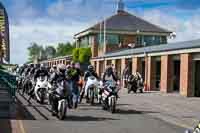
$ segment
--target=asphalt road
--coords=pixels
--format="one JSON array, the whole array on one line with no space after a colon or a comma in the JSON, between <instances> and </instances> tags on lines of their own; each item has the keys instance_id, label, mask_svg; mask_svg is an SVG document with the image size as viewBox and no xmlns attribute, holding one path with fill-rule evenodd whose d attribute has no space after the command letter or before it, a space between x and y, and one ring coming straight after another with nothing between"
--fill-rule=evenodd
<instances>
[{"instance_id":1,"label":"asphalt road","mask_svg":"<svg viewBox=\"0 0 200 133\"><path fill-rule=\"evenodd\" d=\"M184 129L168 123L157 118L153 118L152 116L148 115L148 113L157 113L155 112L145 112L137 110L130 109L128 104L121 103L119 98L117 109L117 112L114 114L108 113L110 112L103 111L99 105L91 106L87 104L83 104L79 105L78 109L74 110L69 110L67 115L68 115L66 119L62 121L58 120L56 117L52 117L49 109L48 105L41 105L35 102L36 101L31 101L32 105L27 102L27 97L22 97L24 96L17 95L19 105L17 111L18 109L19 114L22 123L21 133L184 133ZM121 98L126 98L125 96Z\"/></svg>"}]
</instances>

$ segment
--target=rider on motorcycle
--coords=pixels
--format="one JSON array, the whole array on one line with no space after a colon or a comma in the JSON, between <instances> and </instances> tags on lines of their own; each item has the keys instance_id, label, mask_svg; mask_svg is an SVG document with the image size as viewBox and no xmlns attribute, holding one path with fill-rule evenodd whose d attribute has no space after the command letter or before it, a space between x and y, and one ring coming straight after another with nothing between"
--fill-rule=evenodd
<instances>
[{"instance_id":1,"label":"rider on motorcycle","mask_svg":"<svg viewBox=\"0 0 200 133\"><path fill-rule=\"evenodd\" d=\"M109 66L106 70L103 75L103 83L106 83L106 81L113 81L117 82L118 78L117 77L113 71L113 68Z\"/></svg>"},{"instance_id":2,"label":"rider on motorcycle","mask_svg":"<svg viewBox=\"0 0 200 133\"><path fill-rule=\"evenodd\" d=\"M36 71L34 76L34 80L36 80L38 77L43 76L47 76L48 77L49 76L48 71L43 64L41 64L39 69L37 70Z\"/></svg>"},{"instance_id":3,"label":"rider on motorcycle","mask_svg":"<svg viewBox=\"0 0 200 133\"><path fill-rule=\"evenodd\" d=\"M103 84L106 85L107 81L117 82L118 80L118 79L114 72L112 67L110 66L108 66L108 67L104 73L103 76ZM102 89L100 93L102 93L103 90ZM117 97L119 98L118 94Z\"/></svg>"},{"instance_id":4,"label":"rider on motorcycle","mask_svg":"<svg viewBox=\"0 0 200 133\"><path fill-rule=\"evenodd\" d=\"M33 78L32 85L33 85L29 93L30 96L29 97L28 101L30 101L30 100L34 95L34 90L37 78L41 76L45 76L43 77L47 76L48 78L49 75L47 70L42 63L41 65L37 64L37 65L36 65L31 69L30 74L34 76L32 76Z\"/></svg>"},{"instance_id":5,"label":"rider on motorcycle","mask_svg":"<svg viewBox=\"0 0 200 133\"><path fill-rule=\"evenodd\" d=\"M86 82L88 77L93 76L97 78L98 80L98 76L94 69L95 68L91 65L89 65L88 68L89 69L85 72L84 77L84 81Z\"/></svg>"},{"instance_id":6,"label":"rider on motorcycle","mask_svg":"<svg viewBox=\"0 0 200 133\"><path fill-rule=\"evenodd\" d=\"M50 95L50 100L52 103L52 115L56 115L58 110L57 109L59 99L53 95L55 94L53 93L57 93L57 89L58 89L56 85L56 83L59 83L61 81L67 81L66 74L66 68L64 64L60 64L59 66L58 64L57 71L54 72L51 76L50 83L51 83L53 87L52 88L52 93ZM68 93L68 96L72 95L71 94L69 87L67 87L65 88ZM68 99L68 103L70 103L70 99L68 97L67 101ZM70 104L68 104L69 106L70 109Z\"/></svg>"},{"instance_id":7,"label":"rider on motorcycle","mask_svg":"<svg viewBox=\"0 0 200 133\"><path fill-rule=\"evenodd\" d=\"M88 68L89 69L85 72L84 77L84 83L80 98L80 104L82 101L82 99L84 95L86 90L85 91L86 88L85 87L88 77L93 76L97 78L98 79L99 78L96 72L95 71L93 66L91 65L89 65Z\"/></svg>"}]
</instances>

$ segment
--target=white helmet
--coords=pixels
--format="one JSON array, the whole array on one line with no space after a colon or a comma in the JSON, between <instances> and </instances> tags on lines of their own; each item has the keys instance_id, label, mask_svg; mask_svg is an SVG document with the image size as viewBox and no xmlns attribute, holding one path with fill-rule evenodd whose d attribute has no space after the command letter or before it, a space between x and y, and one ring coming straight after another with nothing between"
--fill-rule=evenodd
<instances>
[{"instance_id":1,"label":"white helmet","mask_svg":"<svg viewBox=\"0 0 200 133\"><path fill-rule=\"evenodd\" d=\"M63 64L58 64L57 68L59 72L62 72L66 70L66 66Z\"/></svg>"}]
</instances>

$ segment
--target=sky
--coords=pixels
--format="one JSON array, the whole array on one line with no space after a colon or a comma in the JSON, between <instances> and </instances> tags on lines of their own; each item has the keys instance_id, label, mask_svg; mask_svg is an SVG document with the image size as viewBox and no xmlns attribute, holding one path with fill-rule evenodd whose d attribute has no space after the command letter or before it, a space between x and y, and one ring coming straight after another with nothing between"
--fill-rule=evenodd
<instances>
[{"instance_id":1,"label":"sky","mask_svg":"<svg viewBox=\"0 0 200 133\"><path fill-rule=\"evenodd\" d=\"M44 46L51 45L56 46L57 43L62 42L73 41L73 35L78 32L85 29L101 20L106 17L107 17L116 13L117 0L0 0L5 7L8 13L10 24L10 34L11 56L11 63L17 63L21 64L27 61L28 55L27 47L29 47L32 42L36 42ZM200 0L123 0L125 4L125 10L133 14L171 31L176 32L177 36L175 39L170 39L169 42L185 41L188 40L200 39Z\"/></svg>"}]
</instances>

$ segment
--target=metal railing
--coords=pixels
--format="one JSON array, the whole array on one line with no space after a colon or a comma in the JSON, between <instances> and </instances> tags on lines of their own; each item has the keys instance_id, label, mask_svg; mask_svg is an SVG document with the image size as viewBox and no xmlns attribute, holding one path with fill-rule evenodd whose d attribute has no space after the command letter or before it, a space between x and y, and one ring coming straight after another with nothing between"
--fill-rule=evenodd
<instances>
[{"instance_id":1,"label":"metal railing","mask_svg":"<svg viewBox=\"0 0 200 133\"><path fill-rule=\"evenodd\" d=\"M13 75L8 72L1 70L0 71L0 80L1 84L5 86L5 89L9 89L7 90L12 97L15 97L15 94L17 86L16 76Z\"/></svg>"}]
</instances>

